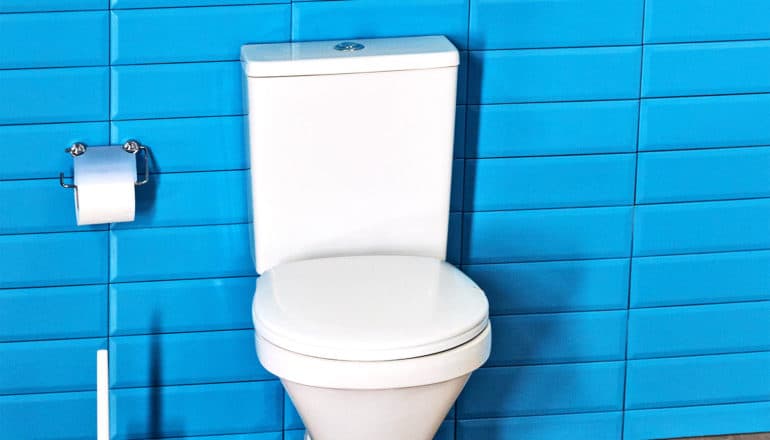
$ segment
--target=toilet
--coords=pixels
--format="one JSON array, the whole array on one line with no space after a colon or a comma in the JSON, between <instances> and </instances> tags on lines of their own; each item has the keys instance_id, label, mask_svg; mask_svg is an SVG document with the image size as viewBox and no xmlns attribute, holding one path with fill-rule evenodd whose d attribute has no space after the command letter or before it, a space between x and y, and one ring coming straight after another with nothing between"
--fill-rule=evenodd
<instances>
[{"instance_id":1,"label":"toilet","mask_svg":"<svg viewBox=\"0 0 770 440\"><path fill-rule=\"evenodd\" d=\"M241 53L248 121L253 256L258 278L252 309L257 354L263 366L280 379L306 426L306 440L431 440L473 372L489 358L491 339L486 295L471 279L446 261L456 100L458 51L444 36L419 37L245 45Z\"/></svg>"}]
</instances>

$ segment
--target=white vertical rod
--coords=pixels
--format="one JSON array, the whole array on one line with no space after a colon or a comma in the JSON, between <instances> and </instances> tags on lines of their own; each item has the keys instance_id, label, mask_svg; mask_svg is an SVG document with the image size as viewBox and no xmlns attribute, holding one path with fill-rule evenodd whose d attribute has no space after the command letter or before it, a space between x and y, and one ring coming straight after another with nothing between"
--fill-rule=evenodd
<instances>
[{"instance_id":1,"label":"white vertical rod","mask_svg":"<svg viewBox=\"0 0 770 440\"><path fill-rule=\"evenodd\" d=\"M109 440L110 433L109 406L109 383L108 350L97 350L97 440Z\"/></svg>"}]
</instances>

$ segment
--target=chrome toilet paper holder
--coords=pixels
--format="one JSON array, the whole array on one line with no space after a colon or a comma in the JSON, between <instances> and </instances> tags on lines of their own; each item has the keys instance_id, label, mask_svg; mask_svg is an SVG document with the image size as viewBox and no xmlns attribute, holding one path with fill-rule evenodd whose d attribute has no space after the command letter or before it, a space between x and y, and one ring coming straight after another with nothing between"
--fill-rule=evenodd
<instances>
[{"instance_id":1,"label":"chrome toilet paper holder","mask_svg":"<svg viewBox=\"0 0 770 440\"><path fill-rule=\"evenodd\" d=\"M135 140L128 140L122 145L122 149L127 153L136 155L143 152L144 160L144 176L142 180L138 180L134 182L134 186L141 186L149 182L149 172L151 157L151 152L150 148L141 144ZM64 150L65 152L70 154L72 157L76 157L85 154L88 148L85 143L77 142ZM59 182L61 187L69 189L77 189L77 185L64 182L64 173L60 173L59 178Z\"/></svg>"}]
</instances>

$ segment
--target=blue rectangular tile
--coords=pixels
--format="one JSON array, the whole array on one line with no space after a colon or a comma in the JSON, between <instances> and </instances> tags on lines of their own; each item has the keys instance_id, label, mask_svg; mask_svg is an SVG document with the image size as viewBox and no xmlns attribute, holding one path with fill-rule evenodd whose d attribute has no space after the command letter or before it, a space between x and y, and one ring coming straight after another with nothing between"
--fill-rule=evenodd
<instances>
[{"instance_id":1,"label":"blue rectangular tile","mask_svg":"<svg viewBox=\"0 0 770 440\"><path fill-rule=\"evenodd\" d=\"M255 334L253 330L197 332L146 336L123 336L110 338L110 354L111 358L110 385L115 388L149 386L198 384L272 379L274 377L263 368L257 358L255 347Z\"/></svg>"},{"instance_id":2,"label":"blue rectangular tile","mask_svg":"<svg viewBox=\"0 0 770 440\"><path fill-rule=\"evenodd\" d=\"M223 171L219 172L157 174L153 175L147 184L136 188L136 216L133 222L113 224L112 229L145 228L149 227L207 225L243 223L248 221L247 208L247 190L249 182L248 171Z\"/></svg>"},{"instance_id":3,"label":"blue rectangular tile","mask_svg":"<svg viewBox=\"0 0 770 440\"><path fill-rule=\"evenodd\" d=\"M770 271L770 251L742 252L635 258L633 264L631 287L631 307L648 307L716 303L736 301L770 300L770 279L767 275Z\"/></svg>"},{"instance_id":4,"label":"blue rectangular tile","mask_svg":"<svg viewBox=\"0 0 770 440\"><path fill-rule=\"evenodd\" d=\"M457 265L461 264L462 250L462 232L463 214L458 212L456 213L450 213L449 217L448 234L447 253L446 260L451 263Z\"/></svg>"},{"instance_id":5,"label":"blue rectangular tile","mask_svg":"<svg viewBox=\"0 0 770 440\"><path fill-rule=\"evenodd\" d=\"M770 38L770 28L766 25L770 19L770 10L765 0L742 0L738 2L731 0L681 0L674 2L667 0L646 0L645 43L676 42L715 41Z\"/></svg>"},{"instance_id":6,"label":"blue rectangular tile","mask_svg":"<svg viewBox=\"0 0 770 440\"><path fill-rule=\"evenodd\" d=\"M628 295L629 259L607 259L505 264L466 265L461 269L467 274L482 288L488 298L491 314L580 311L626 309Z\"/></svg>"},{"instance_id":7,"label":"blue rectangular tile","mask_svg":"<svg viewBox=\"0 0 770 440\"><path fill-rule=\"evenodd\" d=\"M43 339L53 339L103 337L107 335L107 290L106 286L94 285L90 286L62 287L0 290L0 342L19 341Z\"/></svg>"},{"instance_id":8,"label":"blue rectangular tile","mask_svg":"<svg viewBox=\"0 0 770 440\"><path fill-rule=\"evenodd\" d=\"M537 0L475 0L471 2L469 46L473 49L499 49L624 45L641 44L643 0L634 0L620 2L613 0L570 0L555 2L545 2Z\"/></svg>"},{"instance_id":9,"label":"blue rectangular tile","mask_svg":"<svg viewBox=\"0 0 770 440\"><path fill-rule=\"evenodd\" d=\"M75 209L75 202L72 190L64 189L60 187L58 179L44 179L40 180L20 180L0 181L0 198L3 202L3 208L0 212L0 234L8 234L54 232L106 230L108 226L104 224L98 225L78 226L76 222Z\"/></svg>"},{"instance_id":10,"label":"blue rectangular tile","mask_svg":"<svg viewBox=\"0 0 770 440\"><path fill-rule=\"evenodd\" d=\"M628 358L642 358L729 353L770 350L770 332L767 327L770 320L770 301L746 303L653 308L649 309L631 310L629 315Z\"/></svg>"},{"instance_id":11,"label":"blue rectangular tile","mask_svg":"<svg viewBox=\"0 0 770 440\"><path fill-rule=\"evenodd\" d=\"M244 113L241 78L241 67L239 62L212 62L157 65L119 66L112 68L111 113L112 119L135 119L232 115L240 115Z\"/></svg>"},{"instance_id":12,"label":"blue rectangular tile","mask_svg":"<svg viewBox=\"0 0 770 440\"><path fill-rule=\"evenodd\" d=\"M152 148L153 160L153 172L173 172L245 169L249 166L248 162L245 135L244 116L233 116L229 117L216 117L146 120L113 121L111 125L112 143L121 144L130 139L135 139ZM216 154L210 154L211 145L216 145Z\"/></svg>"},{"instance_id":13,"label":"blue rectangular tile","mask_svg":"<svg viewBox=\"0 0 770 440\"><path fill-rule=\"evenodd\" d=\"M740 95L733 96L657 99L646 99L641 101L639 151L696 148L711 148L716 147L765 145L770 144L770 125L767 124L765 115L770 111L770 95Z\"/></svg>"},{"instance_id":14,"label":"blue rectangular tile","mask_svg":"<svg viewBox=\"0 0 770 440\"><path fill-rule=\"evenodd\" d=\"M766 249L770 248L770 199L748 200L638 206L634 226L634 256L648 256L657 255Z\"/></svg>"},{"instance_id":15,"label":"blue rectangular tile","mask_svg":"<svg viewBox=\"0 0 770 440\"><path fill-rule=\"evenodd\" d=\"M645 48L644 53L642 91L643 97L685 96L742 93L770 92L770 41L751 41L745 42L652 45Z\"/></svg>"},{"instance_id":16,"label":"blue rectangular tile","mask_svg":"<svg viewBox=\"0 0 770 440\"><path fill-rule=\"evenodd\" d=\"M697 406L690 407L627 411L625 415L624 434L623 438L627 440L645 440L653 438L666 438L729 434L733 434L737 432L761 432L770 431L770 402L760 402L725 405Z\"/></svg>"},{"instance_id":17,"label":"blue rectangular tile","mask_svg":"<svg viewBox=\"0 0 770 440\"><path fill-rule=\"evenodd\" d=\"M463 262L467 264L536 261L570 259L617 258L630 256L630 245L632 209L625 207L596 208L485 212L465 214L463 237Z\"/></svg>"},{"instance_id":18,"label":"blue rectangular tile","mask_svg":"<svg viewBox=\"0 0 770 440\"><path fill-rule=\"evenodd\" d=\"M63 2L60 0L3 0L0 4L0 13L15 12L55 11L69 11L92 10L106 10L108 5L105 0L70 0Z\"/></svg>"},{"instance_id":19,"label":"blue rectangular tile","mask_svg":"<svg viewBox=\"0 0 770 440\"><path fill-rule=\"evenodd\" d=\"M487 362L487 366L501 366L556 363L625 360L626 311L604 311L599 312L564 313L550 314L532 314L512 316L499 316L491 318L493 337L491 356Z\"/></svg>"},{"instance_id":20,"label":"blue rectangular tile","mask_svg":"<svg viewBox=\"0 0 770 440\"><path fill-rule=\"evenodd\" d=\"M468 30L468 0L435 0L383 2L378 0L358 0L356 1L335 1L303 2L293 3L292 36L294 41L392 37L423 35L446 35L458 48L466 48Z\"/></svg>"},{"instance_id":21,"label":"blue rectangular tile","mask_svg":"<svg viewBox=\"0 0 770 440\"><path fill-rule=\"evenodd\" d=\"M55 286L107 283L107 232L80 232L37 235L33 234L0 236L0 288L47 286ZM77 265L65 264L77 261Z\"/></svg>"},{"instance_id":22,"label":"blue rectangular tile","mask_svg":"<svg viewBox=\"0 0 770 440\"><path fill-rule=\"evenodd\" d=\"M766 400L770 394L770 352L727 354L708 356L637 360L629 361L627 369L626 409L641 409L728 403L752 402Z\"/></svg>"},{"instance_id":23,"label":"blue rectangular tile","mask_svg":"<svg viewBox=\"0 0 770 440\"><path fill-rule=\"evenodd\" d=\"M517 104L470 106L468 110L466 157L482 157L539 156L548 155L635 152L638 105L637 101L593 102Z\"/></svg>"},{"instance_id":24,"label":"blue rectangular tile","mask_svg":"<svg viewBox=\"0 0 770 440\"><path fill-rule=\"evenodd\" d=\"M87 123L14 125L0 126L0 137L6 145L13 145L15 148L0 148L0 161L3 165L0 169L0 180L11 179L50 178L58 177L60 172L64 172L71 176L72 158L62 151L74 142L82 142L88 145L105 145L109 143L109 125L105 122Z\"/></svg>"},{"instance_id":25,"label":"blue rectangular tile","mask_svg":"<svg viewBox=\"0 0 770 440\"><path fill-rule=\"evenodd\" d=\"M124 389L113 390L111 394L111 438L115 440L162 437L210 435L224 433L281 431L281 409L282 389L279 381L262 381L225 384L216 384Z\"/></svg>"},{"instance_id":26,"label":"blue rectangular tile","mask_svg":"<svg viewBox=\"0 0 770 440\"><path fill-rule=\"evenodd\" d=\"M276 3L289 3L291 0L110 0L112 9L150 8L171 7L206 6L215 6L220 5L225 6L230 5L253 4Z\"/></svg>"},{"instance_id":27,"label":"blue rectangular tile","mask_svg":"<svg viewBox=\"0 0 770 440\"><path fill-rule=\"evenodd\" d=\"M96 392L74 392L70 393L38 394L26 395L0 396L0 438L11 439L61 440L63 439L82 440L94 438L96 422Z\"/></svg>"},{"instance_id":28,"label":"blue rectangular tile","mask_svg":"<svg viewBox=\"0 0 770 440\"><path fill-rule=\"evenodd\" d=\"M635 99L639 94L641 51L640 47L611 47L601 48L491 51L471 52L469 72L469 104L480 104L556 101L572 101L614 99Z\"/></svg>"},{"instance_id":29,"label":"blue rectangular tile","mask_svg":"<svg viewBox=\"0 0 770 440\"><path fill-rule=\"evenodd\" d=\"M289 40L290 5L248 5L215 7L119 10L111 12L111 60L113 64L238 60L240 55L240 47L244 44L280 42ZM157 35L165 35L161 40Z\"/></svg>"},{"instance_id":30,"label":"blue rectangular tile","mask_svg":"<svg viewBox=\"0 0 770 440\"><path fill-rule=\"evenodd\" d=\"M96 390L96 351L106 347L106 339L81 339L27 342L12 342L0 344L0 365L0 395L51 392L82 391Z\"/></svg>"},{"instance_id":31,"label":"blue rectangular tile","mask_svg":"<svg viewBox=\"0 0 770 440\"><path fill-rule=\"evenodd\" d=\"M620 410L622 406L624 365L623 361L622 362L596 363L490 368L482 368L473 374L458 401L457 410L459 419L521 416Z\"/></svg>"},{"instance_id":32,"label":"blue rectangular tile","mask_svg":"<svg viewBox=\"0 0 770 440\"><path fill-rule=\"evenodd\" d=\"M0 124L97 121L107 120L108 86L108 67L88 67L83 68L32 69L14 70L0 70Z\"/></svg>"},{"instance_id":33,"label":"blue rectangular tile","mask_svg":"<svg viewBox=\"0 0 770 440\"><path fill-rule=\"evenodd\" d=\"M123 283L110 285L110 332L112 336L210 330L246 329L252 327L251 310L251 303L255 289L255 278L235 278L169 281L145 283Z\"/></svg>"},{"instance_id":34,"label":"blue rectangular tile","mask_svg":"<svg viewBox=\"0 0 770 440\"><path fill-rule=\"evenodd\" d=\"M463 206L464 173L465 169L465 161L461 159L454 159L452 167L452 176L451 189L450 210L453 211L457 211L462 210Z\"/></svg>"},{"instance_id":35,"label":"blue rectangular tile","mask_svg":"<svg viewBox=\"0 0 770 440\"><path fill-rule=\"evenodd\" d=\"M508 440L520 438L525 439L559 439L582 440L617 440L621 437L623 413L619 412L606 412L602 413L594 413L559 415L502 418L458 421L457 428L457 440Z\"/></svg>"},{"instance_id":36,"label":"blue rectangular tile","mask_svg":"<svg viewBox=\"0 0 770 440\"><path fill-rule=\"evenodd\" d=\"M0 69L11 68L82 66L107 65L108 38L107 31L107 11L89 11L87 12L77 12L13 14L0 15L0 41L4 42L0 47Z\"/></svg>"},{"instance_id":37,"label":"blue rectangular tile","mask_svg":"<svg viewBox=\"0 0 770 440\"><path fill-rule=\"evenodd\" d=\"M249 225L245 224L172 228L114 230L110 232L110 282L123 282L254 275L255 267L251 257Z\"/></svg>"},{"instance_id":38,"label":"blue rectangular tile","mask_svg":"<svg viewBox=\"0 0 770 440\"><path fill-rule=\"evenodd\" d=\"M770 147L743 148L643 153L639 155L638 164L637 203L650 203L748 198L765 197L770 196Z\"/></svg>"},{"instance_id":39,"label":"blue rectangular tile","mask_svg":"<svg viewBox=\"0 0 770 440\"><path fill-rule=\"evenodd\" d=\"M464 211L491 211L498 210L602 206L634 204L635 154L613 154L558 157L521 158L503 158L466 160Z\"/></svg>"}]
</instances>

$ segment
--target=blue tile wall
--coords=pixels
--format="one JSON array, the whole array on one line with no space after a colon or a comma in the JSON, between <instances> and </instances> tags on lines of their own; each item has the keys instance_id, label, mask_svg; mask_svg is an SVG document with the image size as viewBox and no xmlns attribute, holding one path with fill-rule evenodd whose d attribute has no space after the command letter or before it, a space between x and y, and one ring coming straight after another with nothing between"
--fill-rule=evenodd
<instances>
[{"instance_id":1,"label":"blue tile wall","mask_svg":"<svg viewBox=\"0 0 770 440\"><path fill-rule=\"evenodd\" d=\"M643 439L770 431L770 123L770 8L765 0L395 0L0 0L0 435L0 439L95 439L94 350L111 348L112 439L302 440L302 422L276 378L261 367L255 355L250 307L257 280L249 249L248 177L239 47L248 43L445 34L460 50L448 259L475 279L488 295L494 336L492 356L472 379L437 434L436 440L585 439ZM77 227L70 193L57 187L58 172L71 173L71 162L61 150L78 140L97 146L135 138L154 148L153 183L137 190L137 215L134 223Z\"/></svg>"}]
</instances>

